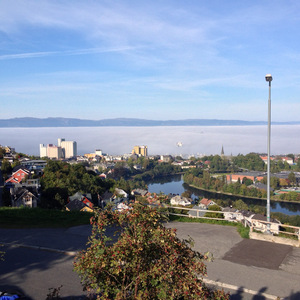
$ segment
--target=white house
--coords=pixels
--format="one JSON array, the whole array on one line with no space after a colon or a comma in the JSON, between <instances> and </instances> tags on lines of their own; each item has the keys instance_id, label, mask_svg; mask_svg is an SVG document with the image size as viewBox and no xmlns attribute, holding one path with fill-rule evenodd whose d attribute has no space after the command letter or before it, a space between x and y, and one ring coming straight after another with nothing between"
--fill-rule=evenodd
<instances>
[{"instance_id":1,"label":"white house","mask_svg":"<svg viewBox=\"0 0 300 300\"><path fill-rule=\"evenodd\" d=\"M203 198L199 203L199 207L201 207L203 209L208 209L208 207L212 205L216 205L217 204L213 201L206 198Z\"/></svg>"},{"instance_id":2,"label":"white house","mask_svg":"<svg viewBox=\"0 0 300 300\"><path fill-rule=\"evenodd\" d=\"M244 216L239 212L240 211L231 207L226 207L222 209L224 217L225 220L232 221L242 221L244 218Z\"/></svg>"},{"instance_id":3,"label":"white house","mask_svg":"<svg viewBox=\"0 0 300 300\"><path fill-rule=\"evenodd\" d=\"M267 230L267 226L268 222L267 221L267 217L260 214L252 214L249 216L244 216L244 218L253 229L263 232L266 232ZM270 231L275 234L279 234L280 226L281 223L278 220L274 219L271 218L270 227Z\"/></svg>"},{"instance_id":4,"label":"white house","mask_svg":"<svg viewBox=\"0 0 300 300\"><path fill-rule=\"evenodd\" d=\"M188 198L177 195L173 197L172 197L170 201L170 204L173 205L177 205L186 206L191 205L191 203Z\"/></svg>"}]
</instances>

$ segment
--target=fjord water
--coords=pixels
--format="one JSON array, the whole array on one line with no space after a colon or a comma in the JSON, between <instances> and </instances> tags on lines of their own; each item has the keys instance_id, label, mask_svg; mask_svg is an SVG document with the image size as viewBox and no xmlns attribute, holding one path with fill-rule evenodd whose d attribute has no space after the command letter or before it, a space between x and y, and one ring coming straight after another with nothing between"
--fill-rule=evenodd
<instances>
[{"instance_id":1,"label":"fjord water","mask_svg":"<svg viewBox=\"0 0 300 300\"><path fill-rule=\"evenodd\" d=\"M149 155L164 154L179 155L220 154L223 145L226 155L246 154L251 152L262 153L267 153L267 126L158 126L156 127L68 127L24 128L0 128L0 145L8 145L15 148L17 152L22 152L31 155L39 155L39 144L53 144L57 145L57 138L63 138L77 142L78 154L80 155L93 152L97 149L101 149L105 153L114 155L130 153L134 145L147 145L148 149ZM277 154L300 153L300 144L299 133L300 125L274 125L271 129L271 154ZM182 143L182 147L177 147L179 141Z\"/></svg>"}]
</instances>

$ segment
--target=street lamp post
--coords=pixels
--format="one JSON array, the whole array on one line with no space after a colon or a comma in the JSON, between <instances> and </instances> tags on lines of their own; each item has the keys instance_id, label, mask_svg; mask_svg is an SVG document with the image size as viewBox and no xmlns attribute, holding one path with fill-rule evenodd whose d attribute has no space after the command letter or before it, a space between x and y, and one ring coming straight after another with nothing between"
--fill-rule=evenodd
<instances>
[{"instance_id":1,"label":"street lamp post","mask_svg":"<svg viewBox=\"0 0 300 300\"><path fill-rule=\"evenodd\" d=\"M266 81L269 82L269 89L268 108L268 134L267 153L267 223L268 221L267 228L267 233L271 234L270 233L270 145L271 125L271 83L272 79L273 79L271 74L267 74L265 77Z\"/></svg>"}]
</instances>

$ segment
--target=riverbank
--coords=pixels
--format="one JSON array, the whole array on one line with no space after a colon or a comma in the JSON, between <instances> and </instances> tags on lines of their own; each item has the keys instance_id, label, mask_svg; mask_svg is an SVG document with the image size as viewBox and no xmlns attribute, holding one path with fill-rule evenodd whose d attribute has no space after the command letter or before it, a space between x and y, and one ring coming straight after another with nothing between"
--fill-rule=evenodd
<instances>
[{"instance_id":1,"label":"riverbank","mask_svg":"<svg viewBox=\"0 0 300 300\"><path fill-rule=\"evenodd\" d=\"M210 193L219 194L221 195L237 197L243 200L243 199L254 200L260 200L267 201L267 199L265 198L254 197L241 195L237 194L227 193L219 191L206 189L191 185L187 183L183 183L193 188ZM289 203L296 204L300 204L300 202L299 201L285 200L278 200L273 198L269 199L274 202L283 203Z\"/></svg>"},{"instance_id":2,"label":"riverbank","mask_svg":"<svg viewBox=\"0 0 300 300\"><path fill-rule=\"evenodd\" d=\"M149 192L159 194L160 192L166 195L171 194L176 194L180 195L186 191L190 191L193 199L212 198L221 200L226 203L226 207L232 205L234 201L241 199L241 196L230 195L226 195L219 193L215 193L206 190L202 190L192 187L187 184L183 182L182 176L179 175L175 176L167 176L163 178L155 180L147 181L148 189ZM289 216L300 216L300 203L294 203L275 201L271 201L271 212L283 214ZM248 198L243 200L249 207L258 205L265 209L266 206L266 201L261 199L254 199Z\"/></svg>"}]
</instances>

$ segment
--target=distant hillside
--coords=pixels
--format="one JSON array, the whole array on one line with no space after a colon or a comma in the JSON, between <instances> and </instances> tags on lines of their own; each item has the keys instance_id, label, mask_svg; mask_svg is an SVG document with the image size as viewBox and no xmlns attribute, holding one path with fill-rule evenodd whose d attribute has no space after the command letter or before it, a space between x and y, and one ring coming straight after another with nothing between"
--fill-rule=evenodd
<instances>
[{"instance_id":1,"label":"distant hillside","mask_svg":"<svg viewBox=\"0 0 300 300\"><path fill-rule=\"evenodd\" d=\"M128 118L105 119L101 120L87 120L71 118L37 118L26 117L22 118L2 119L0 121L0 128L13 127L89 127L112 126L238 126L265 125L268 123L264 121L254 121L232 120L203 119L168 120L156 121L158 120L151 120ZM300 124L300 122L272 122L273 125L295 125Z\"/></svg>"}]
</instances>

